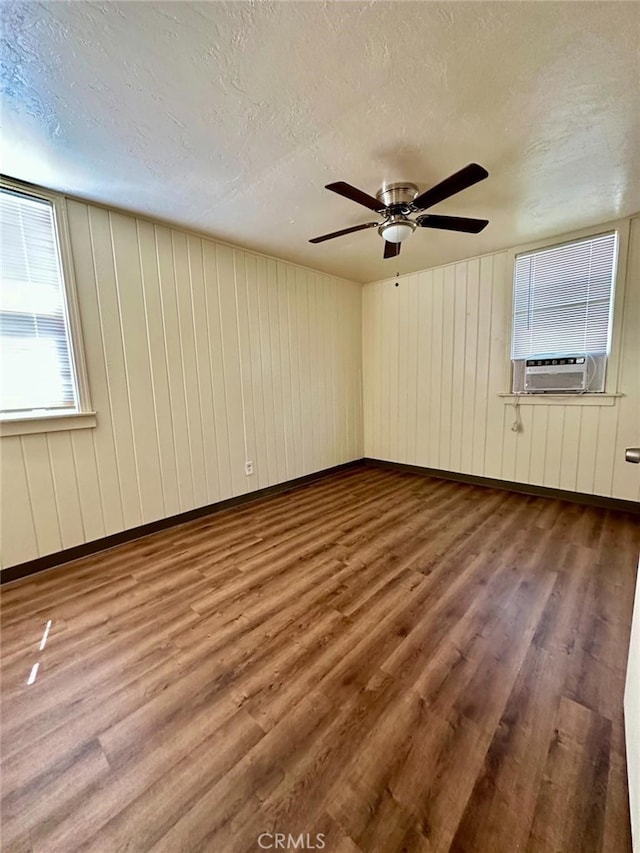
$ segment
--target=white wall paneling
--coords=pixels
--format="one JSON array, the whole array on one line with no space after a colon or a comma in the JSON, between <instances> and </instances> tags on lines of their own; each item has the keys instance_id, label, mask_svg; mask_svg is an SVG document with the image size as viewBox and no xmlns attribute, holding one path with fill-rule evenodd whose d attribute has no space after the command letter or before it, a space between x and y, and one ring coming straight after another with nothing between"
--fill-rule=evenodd
<instances>
[{"instance_id":1,"label":"white wall paneling","mask_svg":"<svg viewBox=\"0 0 640 853\"><path fill-rule=\"evenodd\" d=\"M361 370L361 286L218 243L206 238L74 200L66 201L92 402L97 414L97 428L5 437L0 442L2 501L2 563L7 566L362 457ZM245 460L254 462L254 475L245 476Z\"/></svg>"},{"instance_id":2,"label":"white wall paneling","mask_svg":"<svg viewBox=\"0 0 640 853\"><path fill-rule=\"evenodd\" d=\"M510 430L516 414L509 398L498 396L509 389L509 349L513 252L504 251L400 277L363 286L182 231L75 200L66 201L92 402L97 414L97 428L3 437L0 441L0 481L3 566L9 566L185 511L365 456L630 500L640 500L640 470L624 462L623 448L639 443L640 427L640 218L630 219L629 251L623 253L616 296L610 380L622 396L591 406L586 399L521 405L522 431ZM245 476L245 460L254 461L254 475Z\"/></svg>"},{"instance_id":3,"label":"white wall paneling","mask_svg":"<svg viewBox=\"0 0 640 853\"><path fill-rule=\"evenodd\" d=\"M593 399L545 402L520 406L521 431L510 430L516 415L511 399L498 396L509 390L509 356L511 317L513 252L501 252L401 277L368 284L363 288L363 331L365 456L421 466L631 500L640 500L640 470L624 462L624 447L638 444L640 433L640 218L631 219L628 253L623 239L615 304L613 349L610 361L610 387L624 396L602 400L602 405L592 405ZM623 238L629 226L628 220L620 224Z\"/></svg>"}]
</instances>

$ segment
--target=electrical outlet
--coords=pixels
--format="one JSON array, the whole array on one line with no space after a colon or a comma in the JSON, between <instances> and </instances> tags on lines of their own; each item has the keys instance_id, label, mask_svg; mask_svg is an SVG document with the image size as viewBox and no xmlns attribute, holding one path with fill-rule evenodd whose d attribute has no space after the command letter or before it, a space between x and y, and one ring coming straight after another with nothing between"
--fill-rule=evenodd
<instances>
[{"instance_id":1,"label":"electrical outlet","mask_svg":"<svg viewBox=\"0 0 640 853\"><path fill-rule=\"evenodd\" d=\"M245 472L246 476L250 476L254 474L253 465L253 461L246 461L245 464Z\"/></svg>"}]
</instances>

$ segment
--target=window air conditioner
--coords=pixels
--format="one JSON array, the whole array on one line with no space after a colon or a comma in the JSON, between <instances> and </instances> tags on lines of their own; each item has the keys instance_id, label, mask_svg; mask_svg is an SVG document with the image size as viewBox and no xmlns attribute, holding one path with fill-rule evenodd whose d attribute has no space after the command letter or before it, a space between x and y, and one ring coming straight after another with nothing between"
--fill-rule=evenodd
<instances>
[{"instance_id":1,"label":"window air conditioner","mask_svg":"<svg viewBox=\"0 0 640 853\"><path fill-rule=\"evenodd\" d=\"M588 358L584 355L552 358L527 358L525 364L525 377L524 390L529 392L554 391L571 391L578 392L587 390L588 374Z\"/></svg>"},{"instance_id":2,"label":"window air conditioner","mask_svg":"<svg viewBox=\"0 0 640 853\"><path fill-rule=\"evenodd\" d=\"M575 353L574 354L550 356L533 356L513 360L513 393L560 393L567 392L580 393L585 392L596 393L605 391L605 381L607 356L603 354Z\"/></svg>"}]
</instances>

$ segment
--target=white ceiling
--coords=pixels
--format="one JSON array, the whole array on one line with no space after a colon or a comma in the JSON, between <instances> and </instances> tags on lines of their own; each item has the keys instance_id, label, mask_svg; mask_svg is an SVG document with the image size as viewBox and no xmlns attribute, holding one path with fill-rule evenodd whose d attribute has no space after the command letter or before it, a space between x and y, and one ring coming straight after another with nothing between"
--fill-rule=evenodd
<instances>
[{"instance_id":1,"label":"white ceiling","mask_svg":"<svg viewBox=\"0 0 640 853\"><path fill-rule=\"evenodd\" d=\"M4 85L3 172L14 177L205 231L218 238L362 282L419 269L628 215L640 209L640 4L621 2L450 2L263 2L4 3L5 43L1 59ZM374 195L383 181L410 180L425 189L473 160L489 169L490 178L429 211L488 218L491 223L480 236L419 230L405 243L399 259L382 261L383 242L374 229L312 246L309 237L374 219L370 211L323 189L326 183L343 179Z\"/></svg>"}]
</instances>

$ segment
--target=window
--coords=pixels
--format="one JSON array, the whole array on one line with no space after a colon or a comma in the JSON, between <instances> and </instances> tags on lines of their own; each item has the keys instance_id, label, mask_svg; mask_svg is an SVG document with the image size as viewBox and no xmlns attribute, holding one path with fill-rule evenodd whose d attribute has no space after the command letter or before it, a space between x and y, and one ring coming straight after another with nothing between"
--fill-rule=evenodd
<instances>
[{"instance_id":1,"label":"window","mask_svg":"<svg viewBox=\"0 0 640 853\"><path fill-rule=\"evenodd\" d=\"M84 383L79 383L77 356L79 347L74 348L58 227L56 200L45 193L29 192L4 184L0 188L0 223L1 229L0 252L1 274L0 299L0 416L5 420L80 413L88 408Z\"/></svg>"},{"instance_id":2,"label":"window","mask_svg":"<svg viewBox=\"0 0 640 853\"><path fill-rule=\"evenodd\" d=\"M525 359L530 356L553 356L584 353L603 356L608 355L610 346L613 291L617 251L617 233L611 232L537 251L524 253L516 256L514 280L514 298L512 359Z\"/></svg>"}]
</instances>

